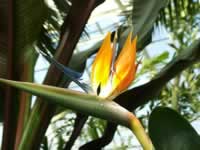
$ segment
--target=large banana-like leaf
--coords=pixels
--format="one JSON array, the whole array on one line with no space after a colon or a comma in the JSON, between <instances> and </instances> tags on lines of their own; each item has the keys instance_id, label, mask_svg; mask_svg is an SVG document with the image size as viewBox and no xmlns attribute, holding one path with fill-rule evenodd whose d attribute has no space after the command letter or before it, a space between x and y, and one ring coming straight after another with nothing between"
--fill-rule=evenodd
<instances>
[{"instance_id":1,"label":"large banana-like leaf","mask_svg":"<svg viewBox=\"0 0 200 150\"><path fill-rule=\"evenodd\" d=\"M1 67L0 72L0 77L4 77L5 79L6 75L6 57L7 53L6 49L7 45L7 26L6 21L7 17L5 12L7 11L7 5L6 0L1 0L0 5L0 17L2 20L0 23L0 69ZM3 115L3 109L4 101L3 103L4 98L4 94L2 93L0 94L1 106L3 107L0 107L0 116L4 116ZM3 89L0 85L0 90L3 91ZM2 117L1 117L0 122L2 121Z\"/></svg>"},{"instance_id":2,"label":"large banana-like leaf","mask_svg":"<svg viewBox=\"0 0 200 150\"><path fill-rule=\"evenodd\" d=\"M16 18L15 19L13 23L15 25L13 33L14 33L14 38L15 48L17 52L16 54L20 56L19 51L26 49L26 46L32 44L38 37L40 33L43 22L46 15L47 9L44 3L44 1L38 0L29 0L25 1L21 0L19 0L14 3L14 7L15 13L14 11L13 18ZM0 18L4 21L1 21L0 28L0 66L1 70L0 71L0 75L1 77L6 75L6 61L7 57L8 41L11 39L8 39L8 18L10 17L7 10L9 6L8 1L4 0L2 0L0 4ZM19 57L21 58L22 57L23 59L23 56Z\"/></svg>"},{"instance_id":3,"label":"large banana-like leaf","mask_svg":"<svg viewBox=\"0 0 200 150\"><path fill-rule=\"evenodd\" d=\"M22 0L18 0L15 4L16 9L15 14L15 18L16 18L15 22L16 26L15 25L16 31L15 29L16 34L15 43L15 49L21 50L25 48L26 48L27 45L31 44L37 39L39 34L41 30L42 25L47 12L47 8L43 0L25 0L27 1Z\"/></svg>"},{"instance_id":4,"label":"large banana-like leaf","mask_svg":"<svg viewBox=\"0 0 200 150\"><path fill-rule=\"evenodd\" d=\"M151 115L150 114L149 125L149 133L152 140L156 149L161 150L198 150L200 146L200 137L193 127L190 124L190 123L179 114L175 111L169 108L163 107L159 107L155 109L154 109Z\"/></svg>"},{"instance_id":5,"label":"large banana-like leaf","mask_svg":"<svg viewBox=\"0 0 200 150\"><path fill-rule=\"evenodd\" d=\"M36 55L33 48L33 43L39 36L44 19L46 10L44 1L38 0L19 0L15 1L9 0L11 1L1 1L1 13L3 17L2 19L4 23L3 26L3 31L1 35L3 40L0 44L1 51L5 55L4 59L8 62L2 68L6 67L7 75L6 77L12 79L26 81L31 81L33 78L34 66L36 59ZM4 124L3 142L2 149L14 149L14 142L16 147L20 139L23 128L28 118L28 114L30 110L30 101L19 101L16 99L30 99L30 95L23 93L19 93L9 88L3 93L10 93L5 96L6 100L4 106L5 111ZM3 58L3 54L1 57Z\"/></svg>"},{"instance_id":6,"label":"large banana-like leaf","mask_svg":"<svg viewBox=\"0 0 200 150\"><path fill-rule=\"evenodd\" d=\"M137 46L138 50L143 50L143 48L151 42L152 38L153 26L155 22L155 21L159 15L159 11L164 7L167 5L168 0L147 0L149 1L143 0L133 0L133 8L131 13L132 17L133 29L133 37L137 35L138 37ZM126 29L121 36L119 47L124 44L120 44L124 42L127 36L130 31L130 29Z\"/></svg>"},{"instance_id":7,"label":"large banana-like leaf","mask_svg":"<svg viewBox=\"0 0 200 150\"><path fill-rule=\"evenodd\" d=\"M0 5L0 17L2 20L0 23L0 69L1 67L0 73L0 77L5 77L6 73L6 56L7 52L6 54L7 40L7 17L6 13L7 9L7 5L6 0L1 0Z\"/></svg>"},{"instance_id":8,"label":"large banana-like leaf","mask_svg":"<svg viewBox=\"0 0 200 150\"><path fill-rule=\"evenodd\" d=\"M25 1L19 0L14 3L14 8L15 12L14 13L13 18L15 18L14 27L15 28L13 32L14 38L15 47L14 48L16 51L16 63L21 64L19 63L24 63L24 61L28 61L31 59L23 57L25 56L30 57L32 56L32 52L26 52L26 55L24 50L29 51L27 50L31 51L34 49L30 48L27 48L27 46L33 43L38 37L40 33L43 21L46 14L46 8L44 2L45 1L35 0L29 0ZM0 69L1 67L0 73L0 77L6 77L7 60L7 56L8 42L11 39L8 39L8 20L9 16L8 11L7 12L9 6L8 1L2 0L0 4L0 18L4 21L1 21L0 28L1 28L0 33ZM18 67L17 70L22 67Z\"/></svg>"},{"instance_id":9,"label":"large banana-like leaf","mask_svg":"<svg viewBox=\"0 0 200 150\"><path fill-rule=\"evenodd\" d=\"M134 34L137 35L138 35L139 41L142 37L143 39L147 33L152 29L153 25L154 24L157 17L161 8L162 8L167 5L168 0L147 0L149 1L143 0L134 0L133 3L133 16Z\"/></svg>"},{"instance_id":10,"label":"large banana-like leaf","mask_svg":"<svg viewBox=\"0 0 200 150\"><path fill-rule=\"evenodd\" d=\"M6 77L6 52L2 50L2 52L0 49L0 69L1 67L0 73L0 77Z\"/></svg>"},{"instance_id":11,"label":"large banana-like leaf","mask_svg":"<svg viewBox=\"0 0 200 150\"><path fill-rule=\"evenodd\" d=\"M6 59L5 54L6 52L0 49L0 69L1 67L0 72L0 77L1 77L5 78L6 76ZM3 89L0 85L0 92L1 90L0 95L0 122L4 121L3 120L3 113L4 99L4 95L2 91L3 91ZM4 40L2 39L1 38L0 36L0 39L1 40ZM1 44L1 42L3 41L0 41L0 46Z\"/></svg>"}]
</instances>

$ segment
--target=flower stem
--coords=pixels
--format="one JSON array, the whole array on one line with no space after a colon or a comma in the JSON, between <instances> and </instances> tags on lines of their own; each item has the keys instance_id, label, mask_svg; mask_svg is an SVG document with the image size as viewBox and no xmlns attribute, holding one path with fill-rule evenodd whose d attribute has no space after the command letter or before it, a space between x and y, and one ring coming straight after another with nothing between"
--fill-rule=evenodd
<instances>
[{"instance_id":1,"label":"flower stem","mask_svg":"<svg viewBox=\"0 0 200 150\"><path fill-rule=\"evenodd\" d=\"M153 144L152 143L149 137L146 133L145 130L142 125L138 119L134 114L130 113L129 114L129 127L132 131L140 143L144 150L154 150Z\"/></svg>"}]
</instances>

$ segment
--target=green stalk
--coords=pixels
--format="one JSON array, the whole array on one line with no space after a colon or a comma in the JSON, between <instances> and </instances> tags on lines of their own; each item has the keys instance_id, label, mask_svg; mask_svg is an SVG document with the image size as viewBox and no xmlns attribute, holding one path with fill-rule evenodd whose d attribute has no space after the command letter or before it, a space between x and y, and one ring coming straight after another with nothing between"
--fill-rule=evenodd
<instances>
[{"instance_id":1,"label":"green stalk","mask_svg":"<svg viewBox=\"0 0 200 150\"><path fill-rule=\"evenodd\" d=\"M136 117L131 113L129 113L130 124L129 127L135 135L138 140L143 148L145 150L153 150L154 148L152 143L150 139L146 133L145 130L140 122L137 117Z\"/></svg>"},{"instance_id":2,"label":"green stalk","mask_svg":"<svg viewBox=\"0 0 200 150\"><path fill-rule=\"evenodd\" d=\"M17 150L24 130L28 121L30 115L31 105L31 100L32 96L28 93L24 92L19 92L19 101L20 99L19 106L19 114L17 124L16 136L15 143L15 150ZM23 71L20 77L20 81L24 81L31 82L33 81L33 75L35 63L38 55L34 51L33 47L29 46L28 48L27 46L27 52L30 52L24 56L22 54L23 58L20 57L18 58L22 58L20 60L28 59L29 61L29 63L25 63L21 65L21 68Z\"/></svg>"}]
</instances>

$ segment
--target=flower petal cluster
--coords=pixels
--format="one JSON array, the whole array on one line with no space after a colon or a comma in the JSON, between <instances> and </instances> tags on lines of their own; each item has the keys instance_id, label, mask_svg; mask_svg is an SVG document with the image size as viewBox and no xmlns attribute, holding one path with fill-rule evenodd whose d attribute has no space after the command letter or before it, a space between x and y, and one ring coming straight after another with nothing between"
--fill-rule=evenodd
<instances>
[{"instance_id":1,"label":"flower petal cluster","mask_svg":"<svg viewBox=\"0 0 200 150\"><path fill-rule=\"evenodd\" d=\"M137 37L134 38L132 42L131 37L132 39L132 33L129 33L128 37L119 55L114 63L115 64L112 65L114 53L115 50L113 48L114 46L111 41L111 33L109 32L105 38L100 48L92 65L91 78L92 87L95 92L100 96L105 97L111 96L115 96L124 91L131 84L135 77L137 65L136 64L136 47Z\"/></svg>"}]
</instances>

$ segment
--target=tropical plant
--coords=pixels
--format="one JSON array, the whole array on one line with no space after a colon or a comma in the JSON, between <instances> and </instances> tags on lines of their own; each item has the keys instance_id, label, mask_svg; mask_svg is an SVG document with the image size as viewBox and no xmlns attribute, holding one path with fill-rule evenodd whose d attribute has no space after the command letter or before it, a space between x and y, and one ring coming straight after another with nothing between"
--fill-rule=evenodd
<instances>
[{"instance_id":1,"label":"tropical plant","mask_svg":"<svg viewBox=\"0 0 200 150\"><path fill-rule=\"evenodd\" d=\"M53 6L40 0L29 0L23 1L1 0L0 11L2 19L0 37L0 96L1 104L0 113L3 124L3 140L1 146L3 150L51 149L50 138L44 135L48 127L53 127L54 137L58 142L52 149L71 149L85 123L89 126L87 133L92 141L83 144L79 149L83 150L94 149L100 149L107 145L112 140L115 133L118 125L122 125L133 131L144 150L154 149L189 150L196 150L200 145L199 136L186 119L191 120L198 118L200 85L199 71L200 51L199 26L199 1L157 0L134 0L125 5L119 0L115 0L122 10L123 18L118 25L111 30L104 42L100 40L87 50L74 52L80 37L87 40L91 33L87 31L88 28L86 24L93 10L104 2L104 0L75 0L71 1L63 0L52 0ZM146 46L151 43L153 30L164 27L169 31L173 42L170 43L175 55L170 59L167 51L150 58ZM34 69L37 61L42 56L51 64L42 85L34 83ZM97 55L92 66L92 77L93 93L89 86L80 80L82 73L89 68L86 63L97 51ZM131 83L136 72L135 60L140 63L136 79L132 85L148 74L148 83L126 89ZM136 117L134 113L147 106L154 112ZM84 92L67 89L72 81L76 83ZM111 90L106 96L101 94L104 88ZM149 137L143 127L147 127L147 120L149 121L148 127ZM76 111L76 120L72 114L71 110ZM67 135L70 139L66 141L63 135ZM164 107L156 106L166 106L171 107L177 111ZM38 96L35 101L31 94ZM64 126L58 121L65 121ZM107 85L111 77L111 85ZM138 56L136 59L136 44ZM67 129L73 126L74 121L74 129ZM93 116L98 118L92 118L87 116ZM116 54L117 60L113 59ZM143 55L143 59L138 58ZM133 43L131 37L134 38Z\"/></svg>"}]
</instances>

